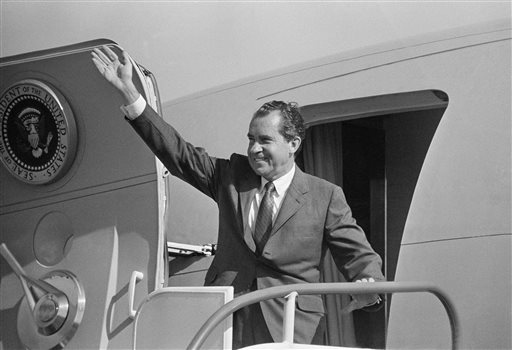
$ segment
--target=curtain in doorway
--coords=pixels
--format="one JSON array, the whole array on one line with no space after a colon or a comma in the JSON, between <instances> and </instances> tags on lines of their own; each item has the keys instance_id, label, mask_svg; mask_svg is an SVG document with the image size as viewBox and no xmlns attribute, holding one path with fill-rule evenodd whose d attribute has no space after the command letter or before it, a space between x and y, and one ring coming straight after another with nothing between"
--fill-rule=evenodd
<instances>
[{"instance_id":1,"label":"curtain in doorway","mask_svg":"<svg viewBox=\"0 0 512 350\"><path fill-rule=\"evenodd\" d=\"M312 127L307 130L307 134L303 149L304 170L308 173L319 177L341 186L343 182L342 132L342 127L341 123L331 123ZM352 314L342 314L341 311L350 301L350 296L342 294L343 295L325 295L324 300L327 311L327 325L326 344L333 346L338 346L357 347ZM346 282L343 276L338 270L329 251L325 255L323 263L322 282Z\"/></svg>"}]
</instances>

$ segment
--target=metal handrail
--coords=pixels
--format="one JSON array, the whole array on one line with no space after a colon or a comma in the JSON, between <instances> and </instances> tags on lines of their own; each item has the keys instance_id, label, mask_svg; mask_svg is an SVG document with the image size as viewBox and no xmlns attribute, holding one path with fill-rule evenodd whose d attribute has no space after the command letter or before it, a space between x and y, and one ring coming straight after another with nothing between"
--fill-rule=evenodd
<instances>
[{"instance_id":1,"label":"metal handrail","mask_svg":"<svg viewBox=\"0 0 512 350\"><path fill-rule=\"evenodd\" d=\"M451 329L452 347L453 350L457 349L459 345L460 333L458 317L455 309L448 295L437 286L426 282L376 282L372 283L317 283L295 284L272 287L254 291L243 295L234 299L217 310L203 325L191 341L187 349L190 350L196 350L200 348L206 339L219 323L236 311L248 305L265 300L282 297L284 297L293 292L304 295L333 294L369 294L427 292L434 294L442 303L448 315Z\"/></svg>"}]
</instances>

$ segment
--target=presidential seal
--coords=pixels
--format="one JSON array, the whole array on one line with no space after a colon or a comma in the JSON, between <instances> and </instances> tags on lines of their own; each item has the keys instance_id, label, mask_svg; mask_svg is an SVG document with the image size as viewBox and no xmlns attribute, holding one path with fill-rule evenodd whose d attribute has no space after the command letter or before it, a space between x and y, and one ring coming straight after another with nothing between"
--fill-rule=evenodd
<instances>
[{"instance_id":1,"label":"presidential seal","mask_svg":"<svg viewBox=\"0 0 512 350\"><path fill-rule=\"evenodd\" d=\"M72 163L76 147L76 127L71 110L62 95L45 84L36 80L24 80L9 87L0 97L0 153L1 161L11 174L21 181L31 184L45 184L55 181L64 175Z\"/></svg>"}]
</instances>

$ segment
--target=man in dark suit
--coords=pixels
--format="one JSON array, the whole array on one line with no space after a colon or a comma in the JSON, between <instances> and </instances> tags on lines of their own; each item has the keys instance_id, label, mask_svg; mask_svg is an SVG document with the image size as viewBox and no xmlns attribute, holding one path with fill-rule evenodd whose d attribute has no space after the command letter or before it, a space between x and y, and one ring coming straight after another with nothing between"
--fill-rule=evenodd
<instances>
[{"instance_id":1,"label":"man in dark suit","mask_svg":"<svg viewBox=\"0 0 512 350\"><path fill-rule=\"evenodd\" d=\"M384 279L381 270L381 259L372 249L363 232L352 217L341 188L322 179L303 173L295 164L295 156L304 139L305 132L302 118L296 105L275 101L264 104L251 119L247 136L249 141L247 156L234 154L228 160L209 156L204 150L188 143L147 104L135 88L132 79L132 66L126 52L120 60L112 50L105 48L93 51L93 61L102 75L120 92L126 103L122 108L131 125L172 174L187 182L216 201L219 209L219 231L217 252L206 276L205 285L232 285L237 296L252 290L287 284L320 282L320 268L325 252L329 249L339 269L349 281L370 282ZM284 299L274 299L245 308L234 314L234 348L282 340L282 318ZM297 299L294 341L298 343L321 343L325 327L323 302L319 295L300 295ZM376 307L380 300L379 295L363 295L353 305Z\"/></svg>"}]
</instances>

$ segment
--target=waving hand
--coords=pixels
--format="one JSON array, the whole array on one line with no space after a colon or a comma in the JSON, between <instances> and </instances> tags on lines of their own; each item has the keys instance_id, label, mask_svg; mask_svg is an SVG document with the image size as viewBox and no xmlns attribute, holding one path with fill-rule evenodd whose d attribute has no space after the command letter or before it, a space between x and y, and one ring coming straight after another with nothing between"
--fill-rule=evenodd
<instances>
[{"instance_id":1,"label":"waving hand","mask_svg":"<svg viewBox=\"0 0 512 350\"><path fill-rule=\"evenodd\" d=\"M130 59L126 51L122 51L122 57L120 60L115 52L106 46L102 46L102 50L95 48L92 53L92 60L98 70L107 81L116 88L125 99L126 104L130 104L136 100L139 94L133 83L132 78L133 67Z\"/></svg>"}]
</instances>

